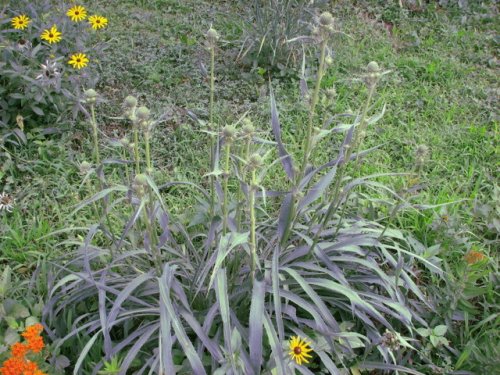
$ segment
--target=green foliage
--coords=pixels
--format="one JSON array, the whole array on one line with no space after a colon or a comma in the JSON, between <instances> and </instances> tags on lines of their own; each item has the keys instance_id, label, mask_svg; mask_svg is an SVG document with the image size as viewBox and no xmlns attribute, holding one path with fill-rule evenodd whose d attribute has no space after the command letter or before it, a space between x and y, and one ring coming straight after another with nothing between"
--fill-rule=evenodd
<instances>
[{"instance_id":1,"label":"green foliage","mask_svg":"<svg viewBox=\"0 0 500 375\"><path fill-rule=\"evenodd\" d=\"M26 143L25 128L40 128L60 121L61 117L67 117L67 112L72 108L75 115L78 111L77 100L83 87L93 87L97 81L96 61L103 46L89 30L90 26L86 22L74 23L66 14L68 5L54 7L51 1L47 0L33 4L24 0L3 9L0 19L10 29L5 29L0 35L0 69L2 73L0 80L0 107L1 111L0 124L2 138L16 144ZM84 53L91 56L90 66L81 71L73 68L67 63L73 53ZM40 37L43 31L54 26L62 33L61 40L51 45ZM28 16L30 21L26 28L16 30L12 28L11 19L20 15Z\"/></svg>"}]
</instances>

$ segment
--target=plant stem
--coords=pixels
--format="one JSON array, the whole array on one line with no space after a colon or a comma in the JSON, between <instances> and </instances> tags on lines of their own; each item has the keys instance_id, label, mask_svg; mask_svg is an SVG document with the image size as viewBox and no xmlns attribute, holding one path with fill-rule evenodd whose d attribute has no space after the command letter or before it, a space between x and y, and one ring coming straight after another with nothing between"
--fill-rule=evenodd
<instances>
[{"instance_id":1,"label":"plant stem","mask_svg":"<svg viewBox=\"0 0 500 375\"><path fill-rule=\"evenodd\" d=\"M345 171L353 150L353 146L357 146L358 142L359 133L364 130L368 111L376 85L374 85L369 89L369 94L365 103L359 125L355 132L353 141L348 146L343 160L339 166L335 179L334 188L334 192L332 196L331 202L323 219L319 229L316 233L313 239L313 243L310 248L313 249L317 243L321 232L323 231L331 217L337 210L341 202L340 195L340 187ZM340 221L338 225L340 226Z\"/></svg>"},{"instance_id":2,"label":"plant stem","mask_svg":"<svg viewBox=\"0 0 500 375\"><path fill-rule=\"evenodd\" d=\"M251 264L251 268L252 278L255 273L257 261L257 255L256 232L256 226L255 203L255 190L257 185L256 170L252 168L251 177L251 181L249 195L250 217L250 242Z\"/></svg>"},{"instance_id":3,"label":"plant stem","mask_svg":"<svg viewBox=\"0 0 500 375\"><path fill-rule=\"evenodd\" d=\"M213 45L210 49L210 91L209 114L209 129L213 132L213 122L214 102L215 80L214 65L215 67L215 48ZM212 174L210 177L211 192L210 211L212 216L214 215L215 197L215 178ZM216 146L213 134L211 137L211 142L210 151L211 155L210 162L211 172L213 172L215 168L215 148Z\"/></svg>"},{"instance_id":4,"label":"plant stem","mask_svg":"<svg viewBox=\"0 0 500 375\"><path fill-rule=\"evenodd\" d=\"M94 151L94 157L96 165L100 164L100 157L98 141L98 133L96 120L95 113L94 104L90 104L91 114L91 123L93 130Z\"/></svg>"},{"instance_id":5,"label":"plant stem","mask_svg":"<svg viewBox=\"0 0 500 375\"><path fill-rule=\"evenodd\" d=\"M223 183L224 183L223 189L224 193L223 202L223 235L225 235L227 231L228 219L228 182L230 171L230 157L231 143L226 141L225 148L225 160L224 179Z\"/></svg>"},{"instance_id":6,"label":"plant stem","mask_svg":"<svg viewBox=\"0 0 500 375\"><path fill-rule=\"evenodd\" d=\"M325 59L327 46L327 39L325 38L321 44L321 49L320 62L316 79L315 87L311 101L311 104L309 113L307 133L304 143L304 154L301 169L297 179L297 185L304 176L305 171L309 158L312 145L313 131L313 125L315 113L316 106L318 102L319 98L319 93L324 72Z\"/></svg>"},{"instance_id":7,"label":"plant stem","mask_svg":"<svg viewBox=\"0 0 500 375\"><path fill-rule=\"evenodd\" d=\"M237 205L236 209L237 211L236 215L237 219L237 227L239 231L241 229L241 225L242 217L241 217L243 210L241 210L240 205L243 199L243 192L240 186L238 189L237 201ZM250 150L252 139L252 137L248 137L247 140L245 147L245 152L243 158L243 160L248 160L250 154ZM244 169L241 178L244 182L246 179L246 169Z\"/></svg>"},{"instance_id":8,"label":"plant stem","mask_svg":"<svg viewBox=\"0 0 500 375\"><path fill-rule=\"evenodd\" d=\"M137 130L138 125L136 124L134 124L134 153L136 174L139 174L140 172L140 163L139 148L139 144L138 128Z\"/></svg>"}]
</instances>

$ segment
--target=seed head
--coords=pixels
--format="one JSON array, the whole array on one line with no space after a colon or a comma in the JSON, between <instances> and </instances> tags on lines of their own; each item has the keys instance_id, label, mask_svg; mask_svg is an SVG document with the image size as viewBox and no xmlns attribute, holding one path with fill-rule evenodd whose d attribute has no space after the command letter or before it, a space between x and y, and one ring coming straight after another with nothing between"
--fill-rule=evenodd
<instances>
[{"instance_id":1,"label":"seed head","mask_svg":"<svg viewBox=\"0 0 500 375\"><path fill-rule=\"evenodd\" d=\"M124 106L129 109L135 108L137 105L137 99L133 96L130 95L126 97L124 101Z\"/></svg>"},{"instance_id":2,"label":"seed head","mask_svg":"<svg viewBox=\"0 0 500 375\"><path fill-rule=\"evenodd\" d=\"M130 146L130 142L128 138L126 137L122 137L124 138L120 139L120 143L124 148L128 148Z\"/></svg>"},{"instance_id":3,"label":"seed head","mask_svg":"<svg viewBox=\"0 0 500 375\"><path fill-rule=\"evenodd\" d=\"M320 25L326 27L333 25L334 19L331 13L329 12L323 12L320 16L319 21Z\"/></svg>"},{"instance_id":4,"label":"seed head","mask_svg":"<svg viewBox=\"0 0 500 375\"><path fill-rule=\"evenodd\" d=\"M147 107L143 106L142 106L138 108L136 112L136 115L139 120L146 121L149 119L150 115L150 111Z\"/></svg>"},{"instance_id":5,"label":"seed head","mask_svg":"<svg viewBox=\"0 0 500 375\"><path fill-rule=\"evenodd\" d=\"M372 73L376 73L380 72L380 68L377 62L373 61L371 61L367 66L367 68L368 72Z\"/></svg>"},{"instance_id":6,"label":"seed head","mask_svg":"<svg viewBox=\"0 0 500 375\"><path fill-rule=\"evenodd\" d=\"M252 136L255 131L255 128L251 120L247 118L246 118L242 120L243 124L242 131L244 136Z\"/></svg>"},{"instance_id":7,"label":"seed head","mask_svg":"<svg viewBox=\"0 0 500 375\"><path fill-rule=\"evenodd\" d=\"M230 125L226 125L223 129L223 135L226 141L231 141L235 138L236 134L236 129L234 126Z\"/></svg>"},{"instance_id":8,"label":"seed head","mask_svg":"<svg viewBox=\"0 0 500 375\"><path fill-rule=\"evenodd\" d=\"M210 44L210 45L214 46L217 41L218 41L219 37L219 35L217 31L211 27L207 32L206 35L207 40Z\"/></svg>"},{"instance_id":9,"label":"seed head","mask_svg":"<svg viewBox=\"0 0 500 375\"><path fill-rule=\"evenodd\" d=\"M258 154L254 153L249 158L248 162L248 166L252 171L261 167L263 163L263 161L262 157Z\"/></svg>"},{"instance_id":10,"label":"seed head","mask_svg":"<svg viewBox=\"0 0 500 375\"><path fill-rule=\"evenodd\" d=\"M88 104L92 104L96 102L97 95L96 91L92 89L89 89L85 91L84 94L85 99Z\"/></svg>"},{"instance_id":11,"label":"seed head","mask_svg":"<svg viewBox=\"0 0 500 375\"><path fill-rule=\"evenodd\" d=\"M147 176L144 174L137 174L134 179L134 183L137 185L139 185L146 186L148 182L147 181Z\"/></svg>"},{"instance_id":12,"label":"seed head","mask_svg":"<svg viewBox=\"0 0 500 375\"><path fill-rule=\"evenodd\" d=\"M89 162L85 161L84 161L80 164L79 168L80 170L80 174L85 175L91 170L91 164Z\"/></svg>"}]
</instances>

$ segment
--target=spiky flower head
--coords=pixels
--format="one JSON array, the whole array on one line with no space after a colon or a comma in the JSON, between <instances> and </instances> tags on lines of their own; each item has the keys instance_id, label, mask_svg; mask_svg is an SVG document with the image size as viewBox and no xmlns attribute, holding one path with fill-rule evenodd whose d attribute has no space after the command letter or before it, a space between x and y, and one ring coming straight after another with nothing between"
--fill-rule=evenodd
<instances>
[{"instance_id":1,"label":"spiky flower head","mask_svg":"<svg viewBox=\"0 0 500 375\"><path fill-rule=\"evenodd\" d=\"M401 344L398 333L392 332L386 329L385 333L384 334L381 339L381 344L382 346L394 351L395 350L399 349Z\"/></svg>"},{"instance_id":2,"label":"spiky flower head","mask_svg":"<svg viewBox=\"0 0 500 375\"><path fill-rule=\"evenodd\" d=\"M415 151L415 166L417 170L421 170L427 161L428 159L429 153L429 149L427 145L423 144L422 145L418 145Z\"/></svg>"},{"instance_id":3,"label":"spiky flower head","mask_svg":"<svg viewBox=\"0 0 500 375\"><path fill-rule=\"evenodd\" d=\"M215 46L216 42L218 41L220 37L218 33L214 28L210 27L206 34L206 38L208 42L211 47Z\"/></svg>"},{"instance_id":4,"label":"spiky flower head","mask_svg":"<svg viewBox=\"0 0 500 375\"><path fill-rule=\"evenodd\" d=\"M248 166L250 170L254 170L259 168L262 166L263 162L261 155L255 153L251 155L248 160Z\"/></svg>"},{"instance_id":5,"label":"spiky flower head","mask_svg":"<svg viewBox=\"0 0 500 375\"><path fill-rule=\"evenodd\" d=\"M304 362L305 363L309 363L308 359L313 357L309 354L312 350L310 347L310 343L303 339L299 336L294 336L290 338L289 347L289 355L296 363L300 365Z\"/></svg>"},{"instance_id":6,"label":"spiky flower head","mask_svg":"<svg viewBox=\"0 0 500 375\"><path fill-rule=\"evenodd\" d=\"M130 146L130 140L126 137L124 137L119 140L121 141L119 141L122 147L127 148Z\"/></svg>"},{"instance_id":7,"label":"spiky flower head","mask_svg":"<svg viewBox=\"0 0 500 375\"><path fill-rule=\"evenodd\" d=\"M320 15L319 22L319 24L324 27L327 27L332 25L334 21L334 19L331 13L326 11Z\"/></svg>"},{"instance_id":8,"label":"spiky flower head","mask_svg":"<svg viewBox=\"0 0 500 375\"><path fill-rule=\"evenodd\" d=\"M150 111L147 107L143 106L142 106L137 109L136 114L138 119L144 121L148 120L150 116Z\"/></svg>"},{"instance_id":9,"label":"spiky flower head","mask_svg":"<svg viewBox=\"0 0 500 375\"><path fill-rule=\"evenodd\" d=\"M41 64L41 72L35 78L43 83L43 84L57 87L60 83L61 71L60 73L59 67L56 61L46 60L45 64Z\"/></svg>"},{"instance_id":10,"label":"spiky flower head","mask_svg":"<svg viewBox=\"0 0 500 375\"><path fill-rule=\"evenodd\" d=\"M236 128L232 125L227 125L223 128L222 132L226 142L230 142L233 141L237 133Z\"/></svg>"},{"instance_id":11,"label":"spiky flower head","mask_svg":"<svg viewBox=\"0 0 500 375\"><path fill-rule=\"evenodd\" d=\"M84 96L86 103L90 104L94 104L96 101L97 96L97 92L93 89L88 89L84 92Z\"/></svg>"},{"instance_id":12,"label":"spiky flower head","mask_svg":"<svg viewBox=\"0 0 500 375\"><path fill-rule=\"evenodd\" d=\"M0 211L5 210L8 212L12 212L15 202L15 198L9 194L4 192L0 193Z\"/></svg>"},{"instance_id":13,"label":"spiky flower head","mask_svg":"<svg viewBox=\"0 0 500 375\"><path fill-rule=\"evenodd\" d=\"M142 197L145 193L145 189L148 184L148 180L146 175L144 174L137 174L134 179L132 187L138 197Z\"/></svg>"},{"instance_id":14,"label":"spiky flower head","mask_svg":"<svg viewBox=\"0 0 500 375\"><path fill-rule=\"evenodd\" d=\"M371 73L379 72L380 70L380 68L377 62L373 61L371 61L367 66L367 71Z\"/></svg>"},{"instance_id":15,"label":"spiky flower head","mask_svg":"<svg viewBox=\"0 0 500 375\"><path fill-rule=\"evenodd\" d=\"M133 96L130 95L125 98L124 103L125 108L131 109L136 107L138 102L137 100L138 99Z\"/></svg>"},{"instance_id":16,"label":"spiky flower head","mask_svg":"<svg viewBox=\"0 0 500 375\"><path fill-rule=\"evenodd\" d=\"M382 75L381 69L378 63L374 61L370 61L366 67L368 74L365 75L364 80L365 84L370 88L374 88Z\"/></svg>"},{"instance_id":17,"label":"spiky flower head","mask_svg":"<svg viewBox=\"0 0 500 375\"><path fill-rule=\"evenodd\" d=\"M79 167L79 171L81 175L85 175L91 170L92 166L89 162L85 161L81 162Z\"/></svg>"},{"instance_id":18,"label":"spiky flower head","mask_svg":"<svg viewBox=\"0 0 500 375\"><path fill-rule=\"evenodd\" d=\"M255 126L254 126L252 121L248 118L244 118L242 122L243 123L242 130L243 136L247 137L251 137L255 132Z\"/></svg>"},{"instance_id":19,"label":"spiky flower head","mask_svg":"<svg viewBox=\"0 0 500 375\"><path fill-rule=\"evenodd\" d=\"M30 50L32 46L32 44L30 41L23 38L19 39L16 46L18 50L22 52Z\"/></svg>"}]
</instances>

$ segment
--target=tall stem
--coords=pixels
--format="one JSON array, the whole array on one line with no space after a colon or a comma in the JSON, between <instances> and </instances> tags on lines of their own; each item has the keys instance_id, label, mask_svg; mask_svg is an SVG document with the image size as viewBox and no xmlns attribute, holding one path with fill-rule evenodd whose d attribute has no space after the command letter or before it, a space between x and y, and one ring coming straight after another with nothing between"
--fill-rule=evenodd
<instances>
[{"instance_id":1,"label":"tall stem","mask_svg":"<svg viewBox=\"0 0 500 375\"><path fill-rule=\"evenodd\" d=\"M213 130L213 121L214 103L215 81L215 75L214 71L215 61L215 48L213 45L210 49L210 92L209 115L209 127L212 132ZM215 197L215 178L212 174L210 177L211 190L211 194L210 209L211 215L214 215ZM213 134L211 137L211 144L210 151L211 155L210 162L211 172L213 172L215 168L215 155L216 151L215 148L216 146Z\"/></svg>"},{"instance_id":2,"label":"tall stem","mask_svg":"<svg viewBox=\"0 0 500 375\"><path fill-rule=\"evenodd\" d=\"M94 155L96 165L100 164L100 157L98 141L98 133L96 120L95 113L94 104L90 104L91 114L91 123L93 131L94 151Z\"/></svg>"},{"instance_id":3,"label":"tall stem","mask_svg":"<svg viewBox=\"0 0 500 375\"><path fill-rule=\"evenodd\" d=\"M242 216L241 218L242 211L240 207L243 199L243 192L241 188L241 186L238 190L237 199L237 205L236 209L237 211L236 215L237 221L237 227L239 231L241 228ZM245 148L245 154L244 152L243 160L248 160L250 153L251 141L252 143L252 137L249 136L246 143ZM246 182L246 169L244 169L242 173L241 179Z\"/></svg>"},{"instance_id":4,"label":"tall stem","mask_svg":"<svg viewBox=\"0 0 500 375\"><path fill-rule=\"evenodd\" d=\"M140 162L139 149L139 145L138 126L137 124L134 124L134 153L136 174L139 174L140 172Z\"/></svg>"},{"instance_id":5,"label":"tall stem","mask_svg":"<svg viewBox=\"0 0 500 375\"><path fill-rule=\"evenodd\" d=\"M251 263L251 267L252 277L255 273L257 262L257 255L256 232L256 226L255 203L255 190L257 185L256 170L252 168L251 177L251 181L249 195L250 217L250 243Z\"/></svg>"},{"instance_id":6,"label":"tall stem","mask_svg":"<svg viewBox=\"0 0 500 375\"><path fill-rule=\"evenodd\" d=\"M325 60L327 45L327 39L325 38L321 44L321 49L320 62L317 75L315 87L311 101L311 104L309 113L307 133L304 143L304 154L300 173L298 176L297 184L304 177L305 169L307 165L309 158L310 151L312 146L313 128L314 119L315 113L315 109L319 99L319 93L324 72Z\"/></svg>"},{"instance_id":7,"label":"tall stem","mask_svg":"<svg viewBox=\"0 0 500 375\"><path fill-rule=\"evenodd\" d=\"M223 189L224 193L223 202L223 235L225 235L227 231L228 219L228 182L230 171L230 155L231 143L226 140L225 149L225 156L224 179L224 184Z\"/></svg>"},{"instance_id":8,"label":"tall stem","mask_svg":"<svg viewBox=\"0 0 500 375\"><path fill-rule=\"evenodd\" d=\"M371 85L368 96L363 109L361 118L358 127L355 131L354 138L350 145L348 145L344 158L338 169L334 184L334 191L331 202L323 219L320 227L313 238L313 242L310 249L314 249L314 248L318 241L321 233L324 229L331 217L337 210L341 202L340 195L340 188L347 165L354 149L358 144L359 133L364 130L368 111L375 89L375 85Z\"/></svg>"}]
</instances>

